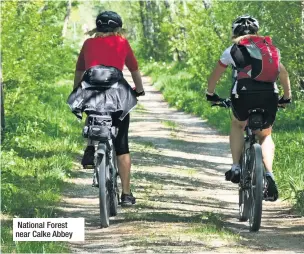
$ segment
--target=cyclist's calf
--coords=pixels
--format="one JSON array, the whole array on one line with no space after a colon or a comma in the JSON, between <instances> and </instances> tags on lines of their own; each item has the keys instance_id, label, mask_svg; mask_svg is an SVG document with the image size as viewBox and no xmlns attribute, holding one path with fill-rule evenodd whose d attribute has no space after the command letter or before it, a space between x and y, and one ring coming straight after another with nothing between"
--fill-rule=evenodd
<instances>
[{"instance_id":1,"label":"cyclist's calf","mask_svg":"<svg viewBox=\"0 0 304 254\"><path fill-rule=\"evenodd\" d=\"M262 141L263 142L266 137L271 135L272 133L272 127L270 126L269 128L261 130L257 130L253 132L257 135L257 136L261 144Z\"/></svg>"}]
</instances>

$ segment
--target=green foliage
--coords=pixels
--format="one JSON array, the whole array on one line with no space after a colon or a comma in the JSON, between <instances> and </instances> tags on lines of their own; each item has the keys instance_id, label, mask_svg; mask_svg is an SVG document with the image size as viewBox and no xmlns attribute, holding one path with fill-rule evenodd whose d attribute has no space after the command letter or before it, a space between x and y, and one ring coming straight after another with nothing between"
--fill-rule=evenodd
<instances>
[{"instance_id":1,"label":"green foliage","mask_svg":"<svg viewBox=\"0 0 304 254\"><path fill-rule=\"evenodd\" d=\"M73 47L64 44L61 34L62 26L66 8L66 2L44 1L5 1L0 4L6 19L2 19L1 40L2 63L5 103L5 136L1 151L1 211L9 217L55 217L55 208L60 200L60 193L64 185L64 180L70 174L74 157L79 154L82 142L80 132L81 128L80 124L75 124L75 118L70 112L66 103L67 97L71 90L72 82L58 83L63 77L71 79L74 68L75 58ZM67 252L67 247L61 243L30 242L12 243L12 222L10 221L3 226L2 243L2 252L36 253Z\"/></svg>"},{"instance_id":2,"label":"green foliage","mask_svg":"<svg viewBox=\"0 0 304 254\"><path fill-rule=\"evenodd\" d=\"M44 90L39 93L39 99L31 100L32 96L31 91L26 91L24 99L18 107L7 107L6 114L7 123L5 140L2 146L1 162L2 166L1 179L1 207L2 213L13 216L22 217L56 217L56 207L60 199L60 194L64 186L64 179L70 176L72 169L72 162L75 156L79 156L79 152L83 141L79 134L81 129L80 124L75 124L75 117L70 113L68 108L65 104L66 97L70 91L70 86L61 86L50 84L43 84ZM66 252L67 247L60 243L44 242L27 242L13 243L11 230L12 222L4 225L3 232L8 232L1 235L3 246L3 252L34 253L53 253ZM9 105L14 91L7 91L6 105Z\"/></svg>"},{"instance_id":3,"label":"green foliage","mask_svg":"<svg viewBox=\"0 0 304 254\"><path fill-rule=\"evenodd\" d=\"M65 6L59 3L52 1L7 1L2 4L2 11L7 14L2 23L1 36L2 43L1 44L3 77L6 82L11 81L16 81L17 76L19 82L18 87L24 87L23 82L28 81L40 82L43 80L54 81L57 77L70 71L70 67L73 60L70 56L72 51L63 44L61 36L62 23L60 23L64 17ZM8 88L10 84L6 84Z\"/></svg>"}]
</instances>

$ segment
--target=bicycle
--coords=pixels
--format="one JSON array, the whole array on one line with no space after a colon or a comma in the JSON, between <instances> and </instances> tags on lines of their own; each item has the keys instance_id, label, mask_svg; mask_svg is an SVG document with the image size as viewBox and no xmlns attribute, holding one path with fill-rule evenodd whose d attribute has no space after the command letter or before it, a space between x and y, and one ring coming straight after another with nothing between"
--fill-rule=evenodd
<instances>
[{"instance_id":1,"label":"bicycle","mask_svg":"<svg viewBox=\"0 0 304 254\"><path fill-rule=\"evenodd\" d=\"M262 152L260 144L257 142L254 131L257 130L262 130L263 124L263 116L265 109L255 108L250 110L249 111L249 117L244 132L244 144L240 160L241 172L240 171L239 194L239 220L243 222L249 221L249 227L250 231L258 231L261 225L262 211L262 200L271 200L264 194L267 189L266 172L263 162ZM222 107L229 108L231 107L231 103L230 99L221 99L221 101L212 105Z\"/></svg>"},{"instance_id":2,"label":"bicycle","mask_svg":"<svg viewBox=\"0 0 304 254\"><path fill-rule=\"evenodd\" d=\"M94 166L93 182L92 187L99 187L99 197L100 219L100 224L102 228L109 227L110 223L109 217L116 216L117 214L117 209L119 202L119 191L117 183L118 172L117 167L116 153L113 144L114 140L117 136L118 128L112 125L112 116L108 113L101 113L99 114L92 114L88 115L88 125L85 126L83 130L83 136L93 141L97 147L94 158Z\"/></svg>"}]
</instances>

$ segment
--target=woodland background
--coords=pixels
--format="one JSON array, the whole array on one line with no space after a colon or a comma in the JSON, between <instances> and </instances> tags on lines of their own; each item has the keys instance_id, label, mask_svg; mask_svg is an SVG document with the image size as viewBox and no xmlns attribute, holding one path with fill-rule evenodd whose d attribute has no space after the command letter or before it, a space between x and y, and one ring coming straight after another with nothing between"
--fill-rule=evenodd
<instances>
[{"instance_id":1,"label":"woodland background","mask_svg":"<svg viewBox=\"0 0 304 254\"><path fill-rule=\"evenodd\" d=\"M5 252L63 252L67 250L67 246L60 243L12 243L11 217L55 217L56 208L65 179L73 174L71 169L73 161L83 148L83 141L80 134L82 123L75 124L75 119L66 105L66 98L71 91L76 59L85 36L83 31L94 28L95 15L104 10L117 11L123 18L125 35L131 43L140 64L140 68L143 73L152 77L155 84L172 106L208 119L209 123L224 133L229 133L229 114L224 110L211 108L205 99L207 79L224 49L231 45L231 23L237 16L247 13L257 18L260 22L260 34L271 36L276 46L280 49L283 63L289 72L293 91L293 103L285 110L279 112L274 128L274 138L276 145L276 156L274 169L281 195L292 203L296 212L304 214L304 176L303 172L304 144L304 105L303 101L304 79L304 26L303 22L304 10L304 1L255 1L249 2L227 1L52 1L5 1L1 2L1 67L4 92L5 128L2 132L1 157L1 212L6 219L2 224L1 241ZM228 96L231 83L231 71L228 71L216 90L222 97Z\"/></svg>"}]
</instances>

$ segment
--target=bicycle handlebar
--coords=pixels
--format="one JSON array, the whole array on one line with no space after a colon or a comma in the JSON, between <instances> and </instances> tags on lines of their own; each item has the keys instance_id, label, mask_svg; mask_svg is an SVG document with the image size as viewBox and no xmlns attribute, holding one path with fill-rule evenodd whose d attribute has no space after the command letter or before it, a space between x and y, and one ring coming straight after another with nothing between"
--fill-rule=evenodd
<instances>
[{"instance_id":1,"label":"bicycle handlebar","mask_svg":"<svg viewBox=\"0 0 304 254\"><path fill-rule=\"evenodd\" d=\"M210 106L213 107L219 107L230 108L231 106L231 99L229 98L223 99L225 98L220 98L220 101L216 102L215 102ZM277 104L279 105L276 107L281 108L285 109L286 107L281 104Z\"/></svg>"},{"instance_id":2,"label":"bicycle handlebar","mask_svg":"<svg viewBox=\"0 0 304 254\"><path fill-rule=\"evenodd\" d=\"M216 102L215 102L210 106L213 107L218 107L216 106L220 107L229 108L231 107L231 102L230 98L225 98L227 99L220 98L220 101Z\"/></svg>"}]
</instances>

